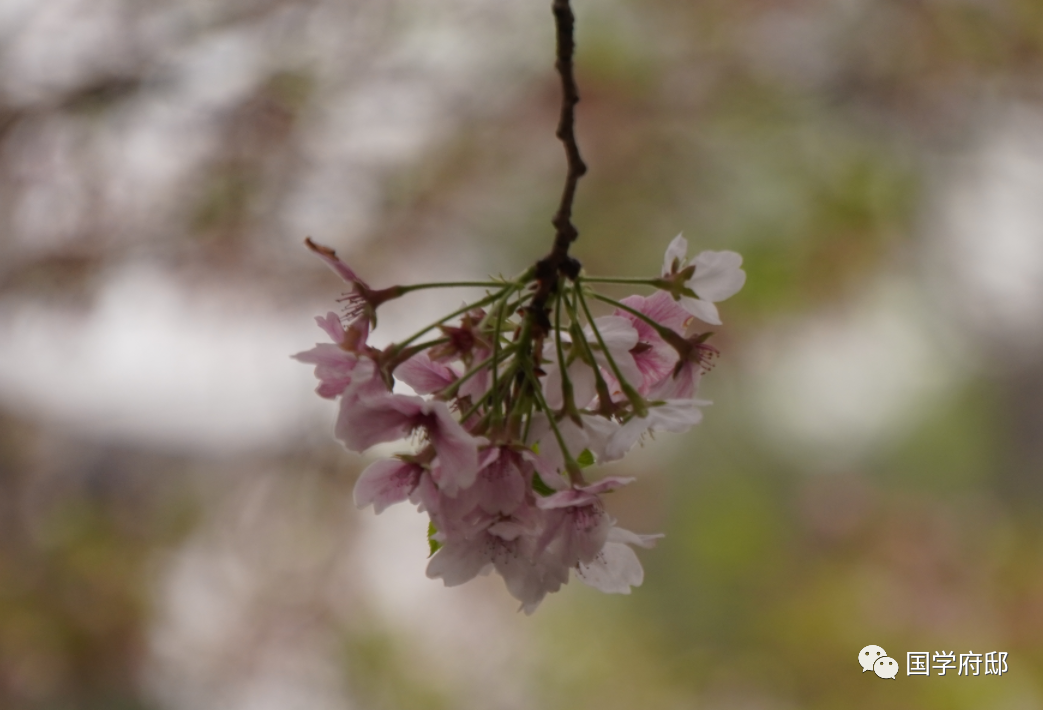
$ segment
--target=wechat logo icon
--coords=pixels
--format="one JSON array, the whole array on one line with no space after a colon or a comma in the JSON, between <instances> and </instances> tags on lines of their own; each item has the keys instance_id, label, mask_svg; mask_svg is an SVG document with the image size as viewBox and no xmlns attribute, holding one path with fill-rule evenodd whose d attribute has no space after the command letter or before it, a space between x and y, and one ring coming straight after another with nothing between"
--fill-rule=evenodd
<instances>
[{"instance_id":1,"label":"wechat logo icon","mask_svg":"<svg viewBox=\"0 0 1043 710\"><path fill-rule=\"evenodd\" d=\"M870 645L863 648L859 653L858 659L863 671L874 671L878 677L883 678L895 679L899 669L899 665L894 659L889 657L886 652L882 647L875 645Z\"/></svg>"}]
</instances>

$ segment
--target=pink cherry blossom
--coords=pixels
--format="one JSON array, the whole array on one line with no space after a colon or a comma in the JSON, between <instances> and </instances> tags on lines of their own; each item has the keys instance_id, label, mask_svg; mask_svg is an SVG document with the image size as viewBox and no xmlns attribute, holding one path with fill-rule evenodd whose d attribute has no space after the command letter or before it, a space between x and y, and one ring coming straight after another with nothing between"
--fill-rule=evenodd
<instances>
[{"instance_id":1,"label":"pink cherry blossom","mask_svg":"<svg viewBox=\"0 0 1043 710\"><path fill-rule=\"evenodd\" d=\"M544 523L545 515L536 508L522 507L511 516L494 518L489 516L479 530L469 537L446 537L439 549L428 564L427 576L433 579L440 578L447 587L459 585L490 569L495 569L503 578L509 592L522 603L522 609L529 615L535 610L547 593L556 591L567 582L569 570L551 557L539 554L536 537Z\"/></svg>"},{"instance_id":2,"label":"pink cherry blossom","mask_svg":"<svg viewBox=\"0 0 1043 710\"><path fill-rule=\"evenodd\" d=\"M645 395L672 372L678 360L677 351L665 341L649 323L632 313L622 310L617 310L616 315L629 320L638 334L638 342L630 352L641 374L641 378L637 383L637 389L640 394ZM636 295L625 298L621 302L660 324L682 335L693 317L683 308L665 291L658 291L650 297Z\"/></svg>"},{"instance_id":3,"label":"pink cherry blossom","mask_svg":"<svg viewBox=\"0 0 1043 710\"><path fill-rule=\"evenodd\" d=\"M649 399L654 400L689 399L693 398L697 391L699 382L703 374L712 368L713 359L718 355L717 349L707 344L688 339L690 347L683 361L677 363L670 373L654 385L647 394Z\"/></svg>"},{"instance_id":4,"label":"pink cherry blossom","mask_svg":"<svg viewBox=\"0 0 1043 710\"><path fill-rule=\"evenodd\" d=\"M591 318L585 300L595 279L571 274L548 294L546 276L535 268L513 282L502 277L482 284L490 289L480 303L467 305L402 341L378 350L366 342L381 302L438 285L427 283L373 290L328 247L307 243L349 286L347 318L332 312L315 320L331 339L293 357L315 366L319 395L340 401L334 434L348 449L363 452L380 443L407 439L410 452L370 462L354 484L354 503L378 512L407 500L430 518L429 538L435 550L426 574L452 587L494 570L524 611L531 614L548 594L560 589L574 572L581 581L604 592L625 594L643 582L644 571L633 547L651 547L659 535L638 535L618 527L605 508L602 497L635 479L612 476L586 483L587 466L619 460L650 431L682 432L700 421L706 401L695 399L698 385L718 351L705 342L709 334L685 334L694 316L719 324L715 303L735 293L742 285L741 257L731 252L703 252L689 265L685 240L680 236L669 245L658 292L625 298L614 314ZM394 391L408 385L415 394Z\"/></svg>"},{"instance_id":5,"label":"pink cherry blossom","mask_svg":"<svg viewBox=\"0 0 1043 710\"><path fill-rule=\"evenodd\" d=\"M478 468L478 446L482 440L469 434L452 415L444 402L424 400L420 397L396 394L385 391L365 391L362 387L372 387L372 378L354 392L350 386L342 398L340 412L334 433L349 449L362 452L375 444L404 438L417 430L424 431L434 447L443 475L436 483L450 495L473 484Z\"/></svg>"},{"instance_id":6,"label":"pink cherry blossom","mask_svg":"<svg viewBox=\"0 0 1043 710\"><path fill-rule=\"evenodd\" d=\"M333 339L335 344L325 343L317 344L313 349L291 356L299 361L315 365L315 376L321 381L316 391L321 397L332 399L342 393L352 381L353 374L359 362L360 354L367 351L366 341L369 331L368 322L363 319L357 320L350 325L348 329L343 328L340 317L336 313L330 312L324 317L316 317L317 324Z\"/></svg>"},{"instance_id":7,"label":"pink cherry blossom","mask_svg":"<svg viewBox=\"0 0 1043 710\"><path fill-rule=\"evenodd\" d=\"M582 562L589 563L601 551L612 523L601 502L600 495L631 482L631 478L610 477L589 486L568 489L538 500L537 506L548 513L548 521L539 543L541 549L566 568L571 568Z\"/></svg>"},{"instance_id":8,"label":"pink cherry blossom","mask_svg":"<svg viewBox=\"0 0 1043 710\"><path fill-rule=\"evenodd\" d=\"M474 507L489 515L510 515L521 506L531 494L531 481L534 468L532 460L536 457L531 451L519 450L509 445L489 447L485 452L474 484L465 491L459 492L458 497Z\"/></svg>"}]
</instances>

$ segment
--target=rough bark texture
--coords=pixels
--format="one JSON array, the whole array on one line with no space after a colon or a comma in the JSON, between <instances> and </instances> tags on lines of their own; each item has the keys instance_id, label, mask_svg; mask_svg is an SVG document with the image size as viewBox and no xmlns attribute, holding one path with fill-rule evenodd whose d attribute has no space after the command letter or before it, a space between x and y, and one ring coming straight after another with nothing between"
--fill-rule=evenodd
<instances>
[{"instance_id":1,"label":"rough bark texture","mask_svg":"<svg viewBox=\"0 0 1043 710\"><path fill-rule=\"evenodd\" d=\"M568 0L554 0L553 7L557 33L557 54L556 67L561 79L563 96L560 117L556 135L564 145L568 166L566 180L558 210L552 221L556 231L552 250L536 264L536 278L539 284L529 307L539 336L551 329L546 301L556 289L560 276L572 279L579 275L580 263L568 254L569 248L579 235L571 220L572 207L578 181L587 169L581 157L575 136L575 106L580 100L573 72L573 57L575 48L574 33L575 19Z\"/></svg>"}]
</instances>

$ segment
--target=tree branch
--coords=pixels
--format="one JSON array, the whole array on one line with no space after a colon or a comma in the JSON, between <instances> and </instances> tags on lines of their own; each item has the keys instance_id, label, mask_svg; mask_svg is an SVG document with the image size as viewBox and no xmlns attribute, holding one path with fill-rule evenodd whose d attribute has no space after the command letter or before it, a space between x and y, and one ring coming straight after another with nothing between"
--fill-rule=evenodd
<instances>
[{"instance_id":1,"label":"tree branch","mask_svg":"<svg viewBox=\"0 0 1043 710\"><path fill-rule=\"evenodd\" d=\"M560 275L573 280L579 275L580 263L568 254L570 246L578 236L578 231L570 220L578 180L588 170L581 157L574 133L575 106L580 100L573 72L573 57L575 49L574 33L575 19L568 0L554 0L552 8L556 23L557 39L557 56L556 67L561 79L563 98L556 135L563 143L567 159L567 174L559 208L552 221L556 232L551 252L536 264L536 277L538 285L529 309L534 319L538 334L546 334L551 328L546 302L557 287Z\"/></svg>"}]
</instances>

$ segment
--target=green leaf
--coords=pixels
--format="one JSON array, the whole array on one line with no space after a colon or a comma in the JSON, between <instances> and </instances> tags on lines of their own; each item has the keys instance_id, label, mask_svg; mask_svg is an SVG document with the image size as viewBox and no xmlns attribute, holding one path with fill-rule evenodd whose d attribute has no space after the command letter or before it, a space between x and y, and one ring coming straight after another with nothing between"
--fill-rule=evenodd
<instances>
[{"instance_id":1,"label":"green leaf","mask_svg":"<svg viewBox=\"0 0 1043 710\"><path fill-rule=\"evenodd\" d=\"M443 544L434 539L434 535L438 532L433 522L429 522L427 537L430 550L429 557L434 555L442 546Z\"/></svg>"},{"instance_id":2,"label":"green leaf","mask_svg":"<svg viewBox=\"0 0 1043 710\"><path fill-rule=\"evenodd\" d=\"M542 496L548 496L554 494L556 491L548 486L537 473L534 473L532 483L533 490Z\"/></svg>"},{"instance_id":3,"label":"green leaf","mask_svg":"<svg viewBox=\"0 0 1043 710\"><path fill-rule=\"evenodd\" d=\"M589 467L595 463L594 457L592 453L589 449L584 449L582 453L577 457L576 461L581 468Z\"/></svg>"}]
</instances>

